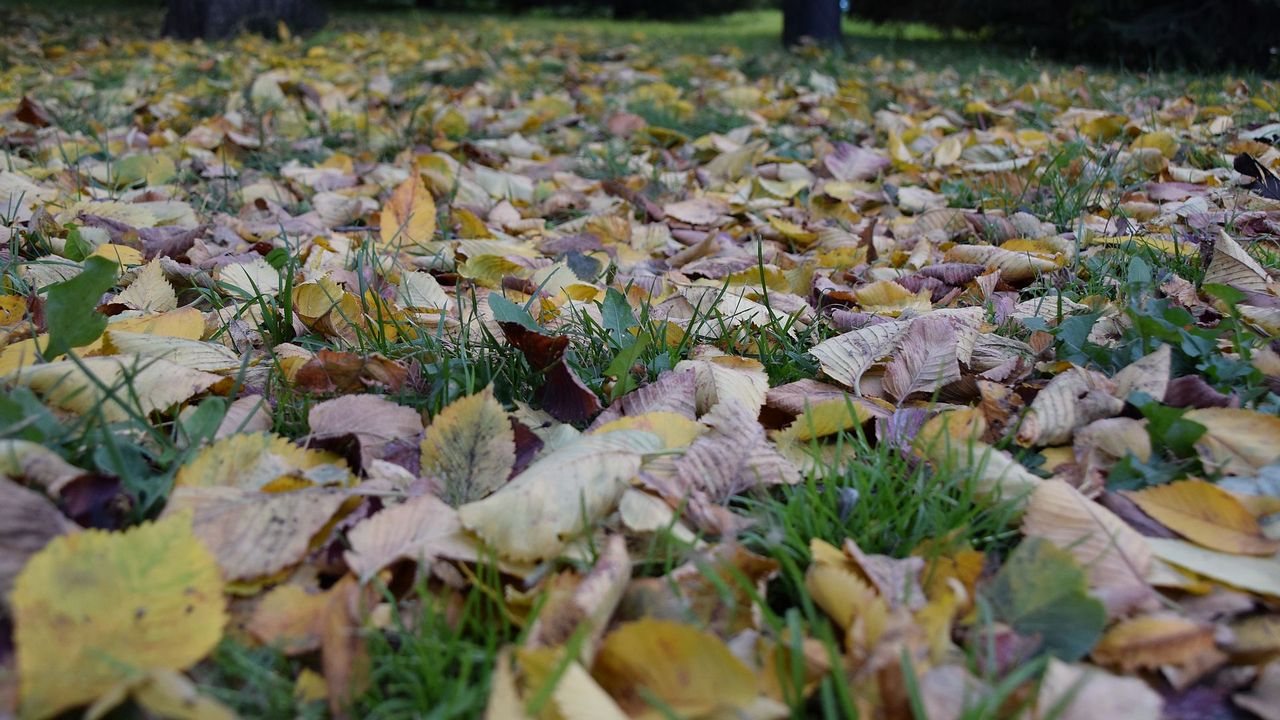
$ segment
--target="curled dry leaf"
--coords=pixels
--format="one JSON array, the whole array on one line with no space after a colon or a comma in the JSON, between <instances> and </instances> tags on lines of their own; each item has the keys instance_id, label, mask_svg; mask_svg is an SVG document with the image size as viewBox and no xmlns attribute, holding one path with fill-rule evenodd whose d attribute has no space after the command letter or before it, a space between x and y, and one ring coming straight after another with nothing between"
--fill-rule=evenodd
<instances>
[{"instance_id":1,"label":"curled dry leaf","mask_svg":"<svg viewBox=\"0 0 1280 720\"><path fill-rule=\"evenodd\" d=\"M1144 393L1157 402L1163 402L1171 379L1171 346L1161 345L1156 350L1126 366L1113 378L1116 388L1115 396L1122 400L1127 400L1137 392Z\"/></svg>"},{"instance_id":2,"label":"curled dry leaf","mask_svg":"<svg viewBox=\"0 0 1280 720\"><path fill-rule=\"evenodd\" d=\"M1017 434L1017 441L1024 446L1054 445L1068 442L1075 430L1096 420L1114 416L1124 408L1124 401L1116 396L1116 384L1099 373L1081 368L1072 368L1055 377L1033 400Z\"/></svg>"},{"instance_id":3,"label":"curled dry leaf","mask_svg":"<svg viewBox=\"0 0 1280 720\"><path fill-rule=\"evenodd\" d=\"M1243 291L1268 293L1270 282L1266 271L1229 235L1221 229L1213 245L1212 254L1208 265L1205 269L1203 283L1228 285Z\"/></svg>"},{"instance_id":4,"label":"curled dry leaf","mask_svg":"<svg viewBox=\"0 0 1280 720\"><path fill-rule=\"evenodd\" d=\"M749 358L695 352L695 359L681 361L675 368L675 372L692 371L695 385L694 396L698 415L707 414L719 403L727 399L734 399L749 411L757 413L764 403L769 384L768 377L759 361Z\"/></svg>"},{"instance_id":5,"label":"curled dry leaf","mask_svg":"<svg viewBox=\"0 0 1280 720\"><path fill-rule=\"evenodd\" d=\"M554 647L564 645L585 624L587 630L580 646L579 659L589 664L594 654L595 648L616 608L631 577L632 564L627 552L625 539L618 534L609 538L590 572L580 578L573 575L561 575L549 591L548 601L542 608L527 635L529 647Z\"/></svg>"},{"instance_id":6,"label":"curled dry leaf","mask_svg":"<svg viewBox=\"0 0 1280 720\"><path fill-rule=\"evenodd\" d=\"M931 394L961 378L959 363L956 355L957 335L951 322L944 318L925 317L913 322L894 355L885 368L884 387L899 402L916 393Z\"/></svg>"},{"instance_id":7,"label":"curled dry leaf","mask_svg":"<svg viewBox=\"0 0 1280 720\"><path fill-rule=\"evenodd\" d=\"M660 450L662 442L656 435L640 431L626 430L600 435L585 435L545 455L499 490L483 499L459 507L459 515L464 526L473 531L502 556L515 560L533 560L553 557L578 532L613 509L632 477L639 471L643 455Z\"/></svg>"},{"instance_id":8,"label":"curled dry leaf","mask_svg":"<svg viewBox=\"0 0 1280 720\"><path fill-rule=\"evenodd\" d=\"M52 450L36 442L18 439L2 439L0 443L0 476L15 479L25 480L29 484L39 485L51 496L58 496L64 487L73 481L88 475L87 472L67 462Z\"/></svg>"},{"instance_id":9,"label":"curled dry leaf","mask_svg":"<svg viewBox=\"0 0 1280 720\"><path fill-rule=\"evenodd\" d=\"M837 382L854 389L856 394L861 394L861 380L866 371L886 357L892 354L909 329L910 321L899 320L867 326L824 341L810 350L810 354L818 359L823 372Z\"/></svg>"}]
</instances>

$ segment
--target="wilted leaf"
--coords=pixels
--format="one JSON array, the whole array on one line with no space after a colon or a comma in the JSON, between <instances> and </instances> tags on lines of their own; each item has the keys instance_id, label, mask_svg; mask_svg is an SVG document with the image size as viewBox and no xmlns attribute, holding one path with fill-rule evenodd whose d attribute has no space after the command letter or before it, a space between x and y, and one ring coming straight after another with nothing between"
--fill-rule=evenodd
<instances>
[{"instance_id":1,"label":"wilted leaf","mask_svg":"<svg viewBox=\"0 0 1280 720\"><path fill-rule=\"evenodd\" d=\"M225 616L222 584L214 558L192 534L189 514L181 514L119 533L90 530L54 539L28 563L16 580L11 600L15 622L22 717L43 718L94 700L137 672L186 669L211 651L221 637Z\"/></svg>"},{"instance_id":2,"label":"wilted leaf","mask_svg":"<svg viewBox=\"0 0 1280 720\"><path fill-rule=\"evenodd\" d=\"M136 417L145 417L155 411L167 409L207 390L223 379L219 376L187 368L163 359L138 356L112 356L79 360L66 360L23 368L10 375L11 380L44 395L48 401L62 408L78 414L98 412L109 422L117 422Z\"/></svg>"},{"instance_id":3,"label":"wilted leaf","mask_svg":"<svg viewBox=\"0 0 1280 720\"><path fill-rule=\"evenodd\" d=\"M432 240L436 227L436 208L434 200L418 174L414 175L397 186L382 209L380 219L380 237L385 246L405 246L422 245Z\"/></svg>"},{"instance_id":4,"label":"wilted leaf","mask_svg":"<svg viewBox=\"0 0 1280 720\"><path fill-rule=\"evenodd\" d=\"M1206 469L1219 471L1230 475L1252 475L1263 467L1280 461L1280 417L1250 410L1229 408L1204 408L1189 411L1184 415L1185 419L1204 426L1206 430L1195 446Z\"/></svg>"},{"instance_id":5,"label":"wilted leaf","mask_svg":"<svg viewBox=\"0 0 1280 720\"><path fill-rule=\"evenodd\" d=\"M1092 658L1100 664L1117 667L1128 674L1137 669L1154 669L1167 665L1184 665L1205 654L1217 654L1214 627L1170 614L1142 616L1121 621L1106 632L1092 652Z\"/></svg>"},{"instance_id":6,"label":"wilted leaf","mask_svg":"<svg viewBox=\"0 0 1280 720\"><path fill-rule=\"evenodd\" d=\"M1123 718L1135 720L1160 720L1163 716L1164 704L1160 695L1140 679L1119 677L1096 668L1079 664L1069 664L1051 659L1041 684L1036 706L1038 717L1055 717L1061 720L1099 720L1103 718Z\"/></svg>"},{"instance_id":7,"label":"wilted leaf","mask_svg":"<svg viewBox=\"0 0 1280 720\"><path fill-rule=\"evenodd\" d=\"M811 354L819 360L823 372L834 380L854 389L856 394L861 394L861 378L870 367L893 353L909 328L911 321L892 321L868 326L824 341L810 350Z\"/></svg>"},{"instance_id":8,"label":"wilted leaf","mask_svg":"<svg viewBox=\"0 0 1280 720\"><path fill-rule=\"evenodd\" d=\"M61 514L51 501L36 492L20 486L0 473L0 603L6 603L15 578L31 556L35 554L54 538L69 532L74 532L77 528Z\"/></svg>"},{"instance_id":9,"label":"wilted leaf","mask_svg":"<svg viewBox=\"0 0 1280 720\"><path fill-rule=\"evenodd\" d=\"M236 581L251 580L271 575L299 562L311 546L311 539L323 529L350 495L343 490L324 488L307 488L286 492L264 492L236 487L176 487L168 500L163 518L190 511L193 521L193 532L215 555L226 579Z\"/></svg>"},{"instance_id":10,"label":"wilted leaf","mask_svg":"<svg viewBox=\"0 0 1280 720\"><path fill-rule=\"evenodd\" d=\"M1274 558L1262 558L1228 554L1206 549L1181 540L1158 538L1144 538L1154 556L1171 564L1220 583L1254 593L1280 598L1280 563Z\"/></svg>"},{"instance_id":11,"label":"wilted leaf","mask_svg":"<svg viewBox=\"0 0 1280 720\"><path fill-rule=\"evenodd\" d=\"M241 433L218 441L207 447L180 468L175 477L175 487L217 487L228 486L258 491L281 476L302 472L327 464L341 462L338 456L321 451L303 449L283 438L269 433Z\"/></svg>"},{"instance_id":12,"label":"wilted leaf","mask_svg":"<svg viewBox=\"0 0 1280 720\"><path fill-rule=\"evenodd\" d=\"M396 440L416 439L423 430L422 420L417 410L396 403L384 397L366 394L362 395L349 395L329 400L313 406L308 414L308 424L314 437L338 436L350 433L357 437L360 444L362 463L366 467L375 459L381 458L387 445Z\"/></svg>"},{"instance_id":13,"label":"wilted leaf","mask_svg":"<svg viewBox=\"0 0 1280 720\"><path fill-rule=\"evenodd\" d=\"M1018 443L1028 446L1054 445L1068 442L1075 430L1096 420L1114 416L1124 408L1124 401L1116 396L1116 384L1099 373L1079 368L1072 368L1055 377L1033 400L1017 434Z\"/></svg>"},{"instance_id":14,"label":"wilted leaf","mask_svg":"<svg viewBox=\"0 0 1280 720\"><path fill-rule=\"evenodd\" d=\"M930 394L953 382L960 380L960 369L956 355L957 335L951 323L944 318L922 318L912 323L891 361L885 367L884 388L900 402L916 393Z\"/></svg>"}]
</instances>

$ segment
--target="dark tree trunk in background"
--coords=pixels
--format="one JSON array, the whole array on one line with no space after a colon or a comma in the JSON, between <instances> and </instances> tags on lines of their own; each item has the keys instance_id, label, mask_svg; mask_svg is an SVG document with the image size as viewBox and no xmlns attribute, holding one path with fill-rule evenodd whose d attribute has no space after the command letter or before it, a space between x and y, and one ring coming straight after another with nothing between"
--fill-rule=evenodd
<instances>
[{"instance_id":1,"label":"dark tree trunk in background","mask_svg":"<svg viewBox=\"0 0 1280 720\"><path fill-rule=\"evenodd\" d=\"M842 16L838 0L783 0L784 21L783 26L783 44L789 47L799 43L802 38L809 38L814 42L827 44L839 42L842 36L841 21Z\"/></svg>"},{"instance_id":2,"label":"dark tree trunk in background","mask_svg":"<svg viewBox=\"0 0 1280 720\"><path fill-rule=\"evenodd\" d=\"M278 25L281 21L293 32L304 32L320 28L325 23L325 14L320 0L169 0L163 30L164 35L185 39L220 39L245 31L256 32L271 36L277 32Z\"/></svg>"}]
</instances>

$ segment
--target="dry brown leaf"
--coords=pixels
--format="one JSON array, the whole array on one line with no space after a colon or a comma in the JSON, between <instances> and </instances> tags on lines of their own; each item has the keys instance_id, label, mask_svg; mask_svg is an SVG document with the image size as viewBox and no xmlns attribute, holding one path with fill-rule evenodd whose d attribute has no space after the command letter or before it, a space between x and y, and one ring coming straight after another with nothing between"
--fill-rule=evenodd
<instances>
[{"instance_id":1,"label":"dry brown leaf","mask_svg":"<svg viewBox=\"0 0 1280 720\"><path fill-rule=\"evenodd\" d=\"M824 341L810 350L810 354L818 359L823 372L837 382L854 389L855 394L861 394L861 379L868 369L893 353L906 335L912 322L899 320L869 325Z\"/></svg>"},{"instance_id":2,"label":"dry brown leaf","mask_svg":"<svg viewBox=\"0 0 1280 720\"><path fill-rule=\"evenodd\" d=\"M1099 419L1111 417L1119 413L1124 407L1124 401L1116 396L1116 384L1099 373L1081 368L1071 368L1053 378L1036 396L1032 402L1017 434L1017 441L1024 446L1038 446L1062 444L1070 440L1075 430Z\"/></svg>"},{"instance_id":3,"label":"dry brown leaf","mask_svg":"<svg viewBox=\"0 0 1280 720\"><path fill-rule=\"evenodd\" d=\"M233 487L181 487L174 488L162 517L168 517L186 510L193 511L194 533L215 554L226 580L252 580L272 575L299 562L311 547L312 539L322 530L350 495L348 491L325 488L311 488L279 493L261 492Z\"/></svg>"},{"instance_id":4,"label":"dry brown leaf","mask_svg":"<svg viewBox=\"0 0 1280 720\"><path fill-rule=\"evenodd\" d=\"M594 655L596 645L603 634L631 578L632 563L626 549L626 542L621 535L613 535L606 542L591 571L582 577L561 575L558 579L571 578L573 580L552 585L548 599L527 634L527 647L554 647L564 645L585 625L586 633L581 642L578 659L589 665Z\"/></svg>"},{"instance_id":5,"label":"dry brown leaf","mask_svg":"<svg viewBox=\"0 0 1280 720\"><path fill-rule=\"evenodd\" d=\"M38 493L23 487L0 474L0 606L6 604L15 578L29 559L55 537L78 529L75 524L66 519L50 500Z\"/></svg>"},{"instance_id":6,"label":"dry brown leaf","mask_svg":"<svg viewBox=\"0 0 1280 720\"><path fill-rule=\"evenodd\" d=\"M1240 290L1263 293L1269 293L1269 277L1264 269L1231 236L1221 229L1213 245L1213 249L1209 264L1205 269L1203 283L1220 284L1232 286Z\"/></svg>"},{"instance_id":7,"label":"dry brown leaf","mask_svg":"<svg viewBox=\"0 0 1280 720\"><path fill-rule=\"evenodd\" d=\"M924 317L913 322L885 369L884 386L891 396L900 402L917 393L932 394L948 384L961 380L960 369L956 353L958 338L952 323L948 319Z\"/></svg>"},{"instance_id":8,"label":"dry brown leaf","mask_svg":"<svg viewBox=\"0 0 1280 720\"><path fill-rule=\"evenodd\" d=\"M420 495L398 505L387 508L360 522L347 535L352 548L343 555L347 565L362 583L368 581L384 568L400 560L409 560L427 564L439 557L472 562L479 558L474 541L466 535L455 509L431 495Z\"/></svg>"},{"instance_id":9,"label":"dry brown leaf","mask_svg":"<svg viewBox=\"0 0 1280 720\"><path fill-rule=\"evenodd\" d=\"M383 396L366 395L349 395L325 401L312 407L308 413L308 423L313 437L319 439L354 434L359 441L362 466L368 467L374 459L381 459L388 444L397 440L415 439L423 430L422 420L418 410L397 404Z\"/></svg>"},{"instance_id":10,"label":"dry brown leaf","mask_svg":"<svg viewBox=\"0 0 1280 720\"><path fill-rule=\"evenodd\" d=\"M319 622L330 599L327 592L311 591L298 585L284 584L272 589L260 599L245 627L256 639L264 644L278 649L287 655L301 654L318 649L321 643Z\"/></svg>"},{"instance_id":11,"label":"dry brown leaf","mask_svg":"<svg viewBox=\"0 0 1280 720\"><path fill-rule=\"evenodd\" d=\"M1029 499L1022 525L1023 533L1030 537L1042 537L1072 554L1089 576L1092 590L1104 603L1112 617L1120 615L1132 608L1145 605L1154 597L1146 579L1152 570L1153 558L1144 538L1104 507L1091 501L1070 485L1058 480L1049 480L1041 483Z\"/></svg>"},{"instance_id":12,"label":"dry brown leaf","mask_svg":"<svg viewBox=\"0 0 1280 720\"><path fill-rule=\"evenodd\" d=\"M1092 658L1100 664L1118 668L1128 675L1139 669L1153 669L1168 665L1177 666L1189 664L1205 653L1217 654L1214 626L1207 625L1172 614L1157 614L1136 617L1121 621L1107 631L1091 653Z\"/></svg>"},{"instance_id":13,"label":"dry brown leaf","mask_svg":"<svg viewBox=\"0 0 1280 720\"><path fill-rule=\"evenodd\" d=\"M1068 664L1052 658L1041 683L1036 705L1037 716L1047 718L1052 717L1061 720L1100 720L1104 718L1124 718L1128 720L1162 720L1164 703L1160 695L1140 679L1119 677L1096 668L1081 664Z\"/></svg>"}]
</instances>

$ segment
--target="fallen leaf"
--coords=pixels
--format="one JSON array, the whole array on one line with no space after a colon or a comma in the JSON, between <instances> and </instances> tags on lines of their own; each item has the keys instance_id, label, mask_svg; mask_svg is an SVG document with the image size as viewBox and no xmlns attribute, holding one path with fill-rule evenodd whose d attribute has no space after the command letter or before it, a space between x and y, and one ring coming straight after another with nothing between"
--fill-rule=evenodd
<instances>
[{"instance_id":1,"label":"fallen leaf","mask_svg":"<svg viewBox=\"0 0 1280 720\"><path fill-rule=\"evenodd\" d=\"M643 454L658 451L662 440L654 434L628 430L599 435L586 435L542 457L500 489L483 499L459 507L459 516L464 526L476 533L503 556L515 560L532 560L553 557L577 533L612 509L641 465Z\"/></svg>"},{"instance_id":2,"label":"fallen leaf","mask_svg":"<svg viewBox=\"0 0 1280 720\"><path fill-rule=\"evenodd\" d=\"M1269 556L1280 550L1280 541L1266 537L1254 516L1229 492L1202 480L1190 479L1124 494L1136 503L1144 512L1183 536L1208 548L1230 553Z\"/></svg>"},{"instance_id":3,"label":"fallen leaf","mask_svg":"<svg viewBox=\"0 0 1280 720\"><path fill-rule=\"evenodd\" d=\"M1009 557L989 585L981 590L990 602L995 619L1007 623L1023 636L1039 636L1046 652L1060 659L1072 661L1084 656L1098 640L1106 623L1106 610L1102 603L1088 595L1085 574L1069 553L1040 538L1028 537Z\"/></svg>"},{"instance_id":4,"label":"fallen leaf","mask_svg":"<svg viewBox=\"0 0 1280 720\"><path fill-rule=\"evenodd\" d=\"M380 237L384 245L392 247L423 245L432 240L436 229L436 206L434 200L418 174L414 175L397 186L382 209L380 219Z\"/></svg>"},{"instance_id":5,"label":"fallen leaf","mask_svg":"<svg viewBox=\"0 0 1280 720\"><path fill-rule=\"evenodd\" d=\"M190 512L193 519L193 532L216 556L224 577L231 581L249 581L273 575L299 562L311 546L312 538L323 529L350 495L345 491L327 488L308 488L281 493L262 492L236 487L203 487L179 486L170 495L162 518Z\"/></svg>"},{"instance_id":6,"label":"fallen leaf","mask_svg":"<svg viewBox=\"0 0 1280 720\"><path fill-rule=\"evenodd\" d=\"M1153 593L1146 579L1152 568L1152 555L1147 540L1105 508L1083 496L1074 488L1059 480L1048 480L1040 484L1029 499L1022 526L1023 533L1029 537L1039 537L1070 553L1088 573L1090 585L1096 595L1104 601L1110 614L1116 616L1152 600Z\"/></svg>"},{"instance_id":7,"label":"fallen leaf","mask_svg":"<svg viewBox=\"0 0 1280 720\"><path fill-rule=\"evenodd\" d=\"M1153 669L1167 665L1183 665L1206 653L1216 653L1215 631L1213 627L1171 614L1143 615L1121 621L1107 631L1092 652L1093 659L1100 664L1119 668L1123 672L1132 674L1135 669Z\"/></svg>"},{"instance_id":8,"label":"fallen leaf","mask_svg":"<svg viewBox=\"0 0 1280 720\"><path fill-rule=\"evenodd\" d=\"M466 536L456 510L432 495L420 495L398 505L384 509L356 525L347 535L351 548L343 555L346 563L361 582L368 582L381 570L400 560L416 561L425 566L438 557L467 561L477 561L478 554L475 542Z\"/></svg>"},{"instance_id":9,"label":"fallen leaf","mask_svg":"<svg viewBox=\"0 0 1280 720\"><path fill-rule=\"evenodd\" d=\"M29 561L17 578L10 599L13 611L23 718L45 718L92 701L141 670L184 670L209 653L220 639L226 618L222 584L214 558L192 534L190 514L178 514L116 534L92 530L56 538Z\"/></svg>"},{"instance_id":10,"label":"fallen leaf","mask_svg":"<svg viewBox=\"0 0 1280 720\"><path fill-rule=\"evenodd\" d=\"M1253 593L1280 598L1280 563L1274 558L1260 558L1223 553L1200 547L1182 540L1158 538L1144 538L1154 557L1219 583Z\"/></svg>"},{"instance_id":11,"label":"fallen leaf","mask_svg":"<svg viewBox=\"0 0 1280 720\"><path fill-rule=\"evenodd\" d=\"M1051 659L1041 683L1035 711L1039 717L1052 717L1061 720L1097 720L1101 718L1124 718L1134 720L1160 720L1163 716L1164 704L1160 695L1140 679L1119 677L1088 665L1066 663Z\"/></svg>"},{"instance_id":12,"label":"fallen leaf","mask_svg":"<svg viewBox=\"0 0 1280 720\"><path fill-rule=\"evenodd\" d=\"M38 493L23 487L0 474L0 603L6 603L15 579L28 560L56 537L78 529L62 515L50 500Z\"/></svg>"},{"instance_id":13,"label":"fallen leaf","mask_svg":"<svg viewBox=\"0 0 1280 720\"><path fill-rule=\"evenodd\" d=\"M702 716L721 710L744 709L757 698L756 679L749 669L715 636L688 625L660 620L642 620L621 625L605 637L591 670L592 675L631 717L659 718L664 716L644 700L645 693L651 693L667 707L683 716Z\"/></svg>"},{"instance_id":14,"label":"fallen leaf","mask_svg":"<svg viewBox=\"0 0 1280 720\"><path fill-rule=\"evenodd\" d=\"M443 486L443 498L450 504L456 506L482 499L506 483L516 460L516 452L514 430L506 414L489 389L457 400L436 415L421 442L421 467L423 472L438 477Z\"/></svg>"},{"instance_id":15,"label":"fallen leaf","mask_svg":"<svg viewBox=\"0 0 1280 720\"><path fill-rule=\"evenodd\" d=\"M1183 419L1203 425L1207 430L1196 443L1196 448L1207 470L1220 472L1230 475L1252 475L1263 467L1280 461L1280 417L1250 410L1229 408L1204 408L1187 411Z\"/></svg>"}]
</instances>

